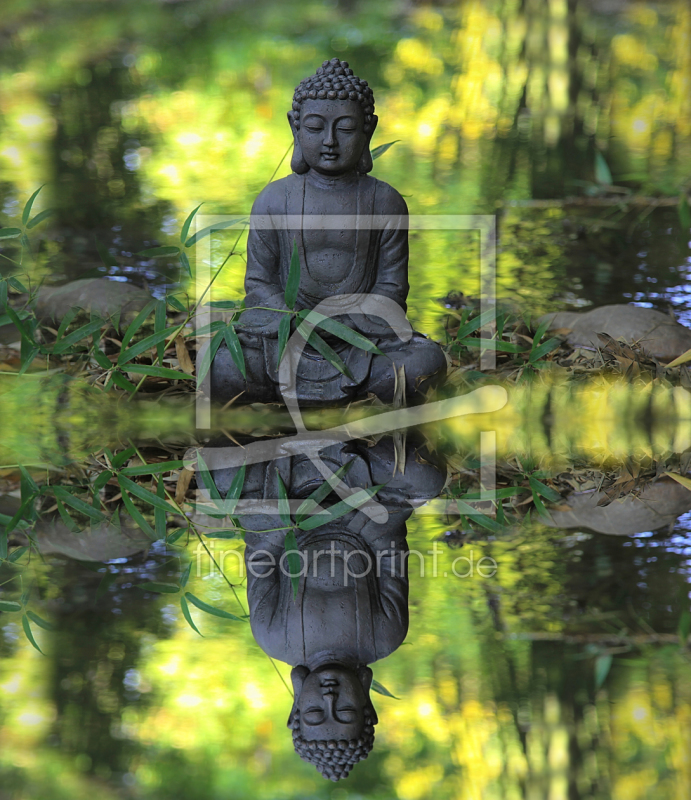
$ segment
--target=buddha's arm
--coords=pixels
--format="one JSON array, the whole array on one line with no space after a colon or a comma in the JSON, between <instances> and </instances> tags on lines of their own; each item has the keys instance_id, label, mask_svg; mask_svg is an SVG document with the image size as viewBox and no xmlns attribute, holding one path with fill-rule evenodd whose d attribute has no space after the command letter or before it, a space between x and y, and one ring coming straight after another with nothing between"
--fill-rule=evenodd
<instances>
[{"instance_id":1,"label":"buddha's arm","mask_svg":"<svg viewBox=\"0 0 691 800\"><path fill-rule=\"evenodd\" d=\"M285 532L277 532L247 531L246 536L245 562L247 573L247 593L251 625L254 637L265 652L273 651L277 643L271 633L273 620L279 608L281 576L279 562L284 550L283 540Z\"/></svg>"},{"instance_id":2,"label":"buddha's arm","mask_svg":"<svg viewBox=\"0 0 691 800\"><path fill-rule=\"evenodd\" d=\"M251 223L247 245L247 264L245 282L246 297L245 302L249 310L242 315L243 327L247 332L275 336L283 314L252 308L256 306L282 310L287 308L284 301L284 288L281 284L280 271L280 243L278 231L271 227ZM261 216L264 221L271 215L269 186L257 197L252 210L252 217Z\"/></svg>"}]
</instances>

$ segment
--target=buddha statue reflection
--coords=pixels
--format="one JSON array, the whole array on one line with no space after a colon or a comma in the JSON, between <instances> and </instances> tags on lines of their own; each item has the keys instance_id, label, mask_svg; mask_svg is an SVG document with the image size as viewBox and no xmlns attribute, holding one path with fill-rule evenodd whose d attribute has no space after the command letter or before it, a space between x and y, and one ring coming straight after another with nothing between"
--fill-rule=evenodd
<instances>
[{"instance_id":1,"label":"buddha statue reflection","mask_svg":"<svg viewBox=\"0 0 691 800\"><path fill-rule=\"evenodd\" d=\"M217 353L204 388L214 401L225 402L240 394L239 403L265 402L281 400L278 378L278 329L285 310L285 290L295 242L300 260L300 282L295 310L312 309L325 299L346 295L378 295L405 311L408 292L408 211L404 199L393 187L368 175L373 166L369 145L377 123L372 90L346 63L334 58L298 85L288 117L294 139L291 175L268 184L253 204L247 247L246 299L238 330L244 353L247 375L244 379L224 344ZM334 404L373 394L386 403L393 399L396 375L404 375L407 401L421 403L427 391L446 374L446 361L440 346L417 332L405 343L381 317L350 312L337 320L361 333L378 346L380 353L371 353L319 331L344 362L350 374L346 376L308 345L297 367L297 397L302 405ZM306 224L312 215L358 220L354 226ZM378 228L367 221L372 219L381 220ZM288 221L302 220L291 228Z\"/></svg>"},{"instance_id":2,"label":"buddha statue reflection","mask_svg":"<svg viewBox=\"0 0 691 800\"><path fill-rule=\"evenodd\" d=\"M285 531L276 515L239 511L239 522L245 530L247 588L251 630L259 646L271 657L291 665L294 700L288 721L296 752L330 780L343 779L357 762L367 757L372 748L377 715L370 698L372 671L368 665L392 654L404 641L408 628L408 586L406 522L416 506L441 493L446 473L432 463L426 449L407 444L404 472L397 471L392 440L383 439L372 448L363 443L336 443L321 450L320 459L333 472L347 465L342 481L350 490L382 485L375 497L380 509L367 516L364 505L311 530L294 529L301 566L296 592L285 560ZM247 466L241 500L260 503L279 496L279 477L297 505L324 484L324 476L312 460L301 454ZM220 494L225 495L237 473L238 467L215 469L214 445L204 447L204 456ZM336 496L321 501L324 509L340 499Z\"/></svg>"}]
</instances>

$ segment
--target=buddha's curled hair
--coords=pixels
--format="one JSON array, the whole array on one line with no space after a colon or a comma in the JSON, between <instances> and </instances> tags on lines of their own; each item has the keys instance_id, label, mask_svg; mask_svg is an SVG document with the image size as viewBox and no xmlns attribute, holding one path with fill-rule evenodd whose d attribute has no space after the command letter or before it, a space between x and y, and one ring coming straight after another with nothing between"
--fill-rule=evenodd
<instances>
[{"instance_id":1,"label":"buddha's curled hair","mask_svg":"<svg viewBox=\"0 0 691 800\"><path fill-rule=\"evenodd\" d=\"M295 710L292 722L292 730L294 749L302 759L314 765L324 778L335 781L346 778L354 765L369 756L374 744L374 726L375 722L369 709L365 709L365 723L363 735L357 739L345 740L306 740L300 734L300 710Z\"/></svg>"},{"instance_id":2,"label":"buddha's curled hair","mask_svg":"<svg viewBox=\"0 0 691 800\"><path fill-rule=\"evenodd\" d=\"M321 67L317 69L316 74L305 79L297 86L294 94L292 108L295 127L299 129L300 123L301 103L308 99L349 100L357 101L363 108L365 119L365 133L371 133L374 110L374 98L373 93L367 82L361 79L354 74L348 63L337 58L333 58L329 61L324 61Z\"/></svg>"}]
</instances>

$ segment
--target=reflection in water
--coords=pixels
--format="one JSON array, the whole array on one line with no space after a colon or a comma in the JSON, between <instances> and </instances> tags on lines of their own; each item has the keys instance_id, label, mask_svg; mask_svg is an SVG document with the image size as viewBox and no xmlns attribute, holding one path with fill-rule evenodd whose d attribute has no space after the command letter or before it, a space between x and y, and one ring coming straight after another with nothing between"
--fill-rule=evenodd
<instances>
[{"instance_id":1,"label":"reflection in water","mask_svg":"<svg viewBox=\"0 0 691 800\"><path fill-rule=\"evenodd\" d=\"M335 781L346 777L354 764L367 757L372 748L377 715L369 697L372 675L368 665L393 653L402 643L408 631L408 591L406 523L415 506L440 494L446 475L431 463L428 451L408 444L400 464L392 439L383 439L375 446L335 444L321 450L319 464L304 455L251 465L245 474L241 500L279 500L283 483L288 498L306 502L296 510L298 570L287 561L286 527L277 529L278 516L240 511L239 522L247 530L245 555L250 622L255 640L268 655L291 665L294 701L287 725L292 729L295 750L303 759L314 764L324 777ZM377 486L376 503L367 503L336 518L339 506L335 503L321 526L314 505L317 498L332 495L338 480L325 481L321 465L343 477L337 491L341 495ZM217 488L225 497L240 470L231 468L210 471ZM205 459L213 459L211 448L205 448ZM313 517L303 514L312 504Z\"/></svg>"}]
</instances>

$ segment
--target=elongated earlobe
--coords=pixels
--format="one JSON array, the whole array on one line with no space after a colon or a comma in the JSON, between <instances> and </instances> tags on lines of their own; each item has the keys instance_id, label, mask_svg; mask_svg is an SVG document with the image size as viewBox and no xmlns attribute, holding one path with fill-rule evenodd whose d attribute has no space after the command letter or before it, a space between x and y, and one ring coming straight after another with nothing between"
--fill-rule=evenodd
<instances>
[{"instance_id":1,"label":"elongated earlobe","mask_svg":"<svg viewBox=\"0 0 691 800\"><path fill-rule=\"evenodd\" d=\"M294 139L294 147L291 162L291 168L294 173L299 174L304 174L309 171L309 166L304 159L298 137L298 131L293 110L289 111L287 115L288 119Z\"/></svg>"},{"instance_id":2,"label":"elongated earlobe","mask_svg":"<svg viewBox=\"0 0 691 800\"><path fill-rule=\"evenodd\" d=\"M356 168L358 173L363 174L369 173L373 168L373 161L370 149L370 143L378 122L378 117L373 114L370 121L368 131L368 140L360 158Z\"/></svg>"},{"instance_id":3,"label":"elongated earlobe","mask_svg":"<svg viewBox=\"0 0 691 800\"><path fill-rule=\"evenodd\" d=\"M293 704L287 723L287 727L291 728L293 723L302 688L304 681L309 673L309 669L304 666L296 666L291 672L291 678L294 694Z\"/></svg>"}]
</instances>

